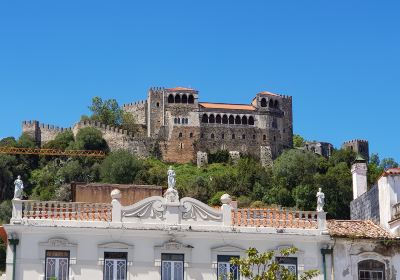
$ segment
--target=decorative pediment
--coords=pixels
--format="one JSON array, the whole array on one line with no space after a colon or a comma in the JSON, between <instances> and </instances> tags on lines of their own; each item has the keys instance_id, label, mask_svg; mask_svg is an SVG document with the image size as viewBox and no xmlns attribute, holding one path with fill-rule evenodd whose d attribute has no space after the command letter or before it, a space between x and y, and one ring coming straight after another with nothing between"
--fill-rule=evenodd
<instances>
[{"instance_id":1,"label":"decorative pediment","mask_svg":"<svg viewBox=\"0 0 400 280\"><path fill-rule=\"evenodd\" d=\"M165 209L164 204L165 198L158 196L154 196L145 199L134 204L130 206L124 207L122 209L122 217L126 217L147 218L158 218L162 219L164 215L164 211Z\"/></svg>"},{"instance_id":2,"label":"decorative pediment","mask_svg":"<svg viewBox=\"0 0 400 280\"><path fill-rule=\"evenodd\" d=\"M134 246L125 243L117 242L110 242L108 243L99 244L98 246L99 248L114 249L130 249Z\"/></svg>"},{"instance_id":3,"label":"decorative pediment","mask_svg":"<svg viewBox=\"0 0 400 280\"><path fill-rule=\"evenodd\" d=\"M216 221L222 221L222 212L218 211L199 201L195 199L187 197L184 198L180 200L181 206L180 208L182 213L182 219L185 220L193 220Z\"/></svg>"},{"instance_id":4,"label":"decorative pediment","mask_svg":"<svg viewBox=\"0 0 400 280\"><path fill-rule=\"evenodd\" d=\"M212 251L221 252L245 252L246 250L246 249L232 245L225 245L223 246L215 247L211 249Z\"/></svg>"},{"instance_id":5,"label":"decorative pediment","mask_svg":"<svg viewBox=\"0 0 400 280\"><path fill-rule=\"evenodd\" d=\"M43 242L39 243L40 246L51 247L76 247L77 245L78 244L73 244L68 241L67 239L61 238L50 238L47 242Z\"/></svg>"}]
</instances>

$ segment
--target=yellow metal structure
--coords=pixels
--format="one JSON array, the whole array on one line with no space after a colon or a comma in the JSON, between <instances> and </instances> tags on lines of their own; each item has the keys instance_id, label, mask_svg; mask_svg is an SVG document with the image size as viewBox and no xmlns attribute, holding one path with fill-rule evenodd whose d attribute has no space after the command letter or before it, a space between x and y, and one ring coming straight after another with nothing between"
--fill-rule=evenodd
<instances>
[{"instance_id":1,"label":"yellow metal structure","mask_svg":"<svg viewBox=\"0 0 400 280\"><path fill-rule=\"evenodd\" d=\"M101 151L93 150L65 150L65 151L56 149L52 149L30 148L26 148L6 147L0 147L0 154L12 154L33 155L56 156L71 156L78 157L82 156L87 157L104 157L106 156L105 152Z\"/></svg>"}]
</instances>

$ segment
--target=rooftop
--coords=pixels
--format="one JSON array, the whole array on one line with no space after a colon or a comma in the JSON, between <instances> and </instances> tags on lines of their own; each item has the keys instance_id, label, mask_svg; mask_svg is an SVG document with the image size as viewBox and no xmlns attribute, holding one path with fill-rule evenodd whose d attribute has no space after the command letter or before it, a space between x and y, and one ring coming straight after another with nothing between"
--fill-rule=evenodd
<instances>
[{"instance_id":1,"label":"rooftop","mask_svg":"<svg viewBox=\"0 0 400 280\"><path fill-rule=\"evenodd\" d=\"M219 103L214 103L203 102L199 103L199 105L204 108L213 109L221 109L240 110L249 110L254 111L255 109L255 107L251 105L245 104L237 104Z\"/></svg>"},{"instance_id":2,"label":"rooftop","mask_svg":"<svg viewBox=\"0 0 400 280\"><path fill-rule=\"evenodd\" d=\"M192 88L180 87L177 87L173 88L168 88L165 90L170 91L196 91L196 90Z\"/></svg>"},{"instance_id":3,"label":"rooftop","mask_svg":"<svg viewBox=\"0 0 400 280\"><path fill-rule=\"evenodd\" d=\"M391 239L396 238L384 229L376 224L369 220L363 221L365 220L328 220L327 225L330 235L334 237L354 238L367 239Z\"/></svg>"}]
</instances>

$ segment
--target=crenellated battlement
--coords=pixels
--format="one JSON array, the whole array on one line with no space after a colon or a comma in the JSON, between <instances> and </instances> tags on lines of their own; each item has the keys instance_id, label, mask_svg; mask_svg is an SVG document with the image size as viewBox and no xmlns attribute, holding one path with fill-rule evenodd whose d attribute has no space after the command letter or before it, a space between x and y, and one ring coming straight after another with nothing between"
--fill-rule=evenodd
<instances>
[{"instance_id":1,"label":"crenellated battlement","mask_svg":"<svg viewBox=\"0 0 400 280\"><path fill-rule=\"evenodd\" d=\"M369 140L361 139L355 139L347 141L346 141L342 144L349 144L362 143L366 143L367 145L368 141Z\"/></svg>"},{"instance_id":2,"label":"crenellated battlement","mask_svg":"<svg viewBox=\"0 0 400 280\"><path fill-rule=\"evenodd\" d=\"M143 106L146 105L147 101L148 100L142 100L138 101L124 104L121 106L125 109L126 108L130 108L139 106Z\"/></svg>"},{"instance_id":3,"label":"crenellated battlement","mask_svg":"<svg viewBox=\"0 0 400 280\"><path fill-rule=\"evenodd\" d=\"M84 127L94 127L104 132L111 132L123 135L133 137L131 138L135 137L135 134L133 132L123 129L120 127L113 126L107 125L103 123L96 121L81 121L74 125L74 130L76 129L80 129Z\"/></svg>"},{"instance_id":4,"label":"crenellated battlement","mask_svg":"<svg viewBox=\"0 0 400 280\"><path fill-rule=\"evenodd\" d=\"M26 127L31 127L35 126L36 127L41 129L39 130L49 130L53 131L60 132L60 133L65 131L72 130L72 128L70 127L66 128L57 126L50 124L40 123L39 121L33 120L29 120L31 121L24 121L22 122L23 128Z\"/></svg>"}]
</instances>

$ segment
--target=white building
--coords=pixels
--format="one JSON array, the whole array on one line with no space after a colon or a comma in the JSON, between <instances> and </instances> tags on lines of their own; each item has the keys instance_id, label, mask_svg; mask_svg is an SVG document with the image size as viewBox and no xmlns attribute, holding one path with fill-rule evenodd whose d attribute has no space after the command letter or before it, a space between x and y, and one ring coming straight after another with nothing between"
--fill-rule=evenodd
<instances>
[{"instance_id":1,"label":"white building","mask_svg":"<svg viewBox=\"0 0 400 280\"><path fill-rule=\"evenodd\" d=\"M67 279L144 280L151 279L192 280L204 279L215 280L228 271L237 273L238 268L230 265L229 260L233 257L244 256L247 248L254 247L260 251L276 250L293 245L299 249L296 255L279 260L299 276L304 270L317 269L322 273L315 279L357 279L361 280L378 279L399 279L396 273L400 270L399 252L390 247L390 252L385 252L382 240L397 242L387 231L369 221L326 221L326 213L275 209L236 209L231 206L229 195L221 197L222 209L214 209L192 198L179 199L177 191L170 187L163 197L150 197L130 206L122 207L120 203L121 194L118 189L111 192L110 204L25 201L13 199L13 216L9 225L4 225L10 240L7 255L7 280L34 279Z\"/></svg>"}]
</instances>

